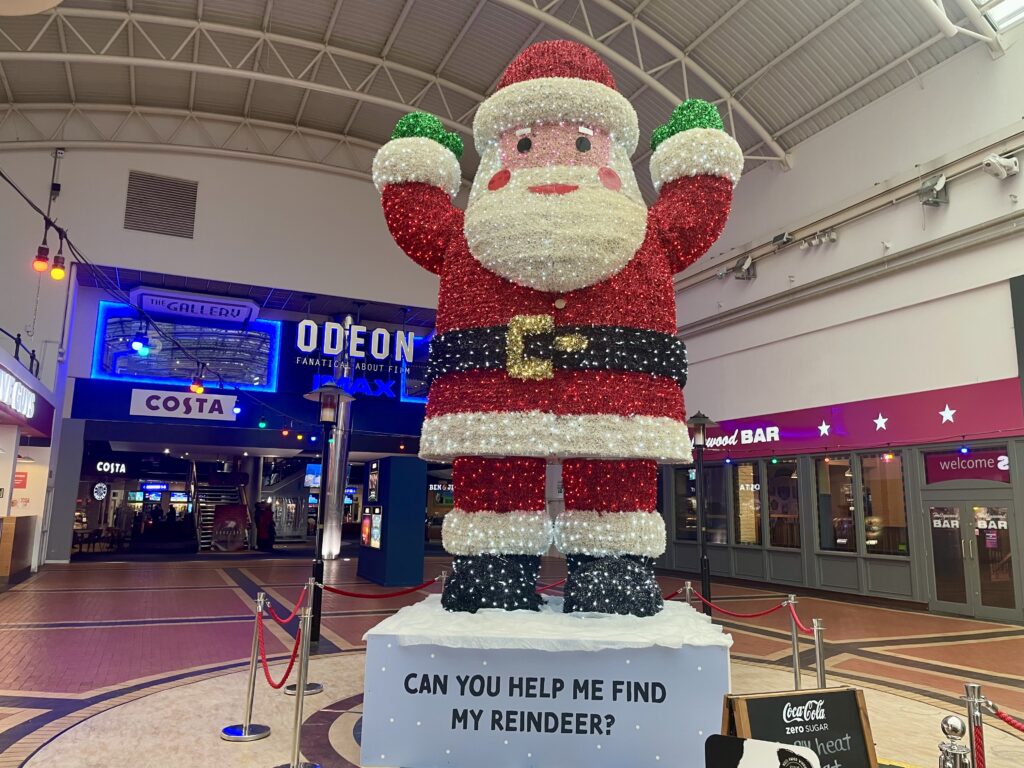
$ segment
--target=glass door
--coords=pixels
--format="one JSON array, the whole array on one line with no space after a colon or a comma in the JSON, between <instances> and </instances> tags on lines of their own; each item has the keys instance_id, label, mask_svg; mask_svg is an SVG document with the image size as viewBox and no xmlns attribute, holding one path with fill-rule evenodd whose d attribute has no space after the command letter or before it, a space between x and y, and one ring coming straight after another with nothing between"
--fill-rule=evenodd
<instances>
[{"instance_id":1,"label":"glass door","mask_svg":"<svg viewBox=\"0 0 1024 768\"><path fill-rule=\"evenodd\" d=\"M932 559L933 607L940 610L983 618L1007 618L1018 611L1018 599L1014 587L1011 505L1005 502L950 501L946 502L926 502Z\"/></svg>"}]
</instances>

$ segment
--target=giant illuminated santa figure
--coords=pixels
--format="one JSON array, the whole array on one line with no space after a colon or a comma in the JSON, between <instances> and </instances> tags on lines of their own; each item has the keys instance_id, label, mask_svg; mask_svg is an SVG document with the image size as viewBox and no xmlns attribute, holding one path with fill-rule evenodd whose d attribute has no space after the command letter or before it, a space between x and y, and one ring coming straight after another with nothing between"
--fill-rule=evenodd
<instances>
[{"instance_id":1,"label":"giant illuminated santa figure","mask_svg":"<svg viewBox=\"0 0 1024 768\"><path fill-rule=\"evenodd\" d=\"M441 277L436 328L430 355L431 383L419 455L453 464L454 506L443 522L443 545L455 557L441 600L450 611L537 609L540 557L553 542L568 558L564 610L653 615L663 606L652 563L666 548L665 524L656 507L658 463L688 463L692 459L682 391L686 373L686 350L677 335L673 276L707 251L723 230L742 165L741 149L723 129L716 107L700 100L685 101L653 135L650 167L658 198L649 210L642 199L629 158L638 144L637 115L602 60L586 46L565 40L532 44L510 63L495 91L476 111L472 132L481 161L464 212L451 203L461 185L461 140L432 115L407 114L374 159L373 175L392 237L413 260ZM552 523L545 506L546 463L561 461L565 510Z\"/></svg>"}]
</instances>

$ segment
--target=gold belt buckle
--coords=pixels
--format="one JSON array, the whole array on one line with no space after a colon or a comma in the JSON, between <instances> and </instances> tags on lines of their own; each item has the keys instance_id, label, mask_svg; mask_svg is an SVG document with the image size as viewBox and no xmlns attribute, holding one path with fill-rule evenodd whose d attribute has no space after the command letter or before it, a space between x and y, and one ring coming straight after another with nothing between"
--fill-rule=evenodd
<instances>
[{"instance_id":1,"label":"gold belt buckle","mask_svg":"<svg viewBox=\"0 0 1024 768\"><path fill-rule=\"evenodd\" d=\"M527 357L525 353L525 341L528 336L555 332L554 318L549 315L516 315L509 321L506 336L506 369L510 377L526 380L541 380L553 378L553 360L534 357ZM577 352L586 349L589 340L581 334L567 334L553 338L552 348L562 351Z\"/></svg>"}]
</instances>

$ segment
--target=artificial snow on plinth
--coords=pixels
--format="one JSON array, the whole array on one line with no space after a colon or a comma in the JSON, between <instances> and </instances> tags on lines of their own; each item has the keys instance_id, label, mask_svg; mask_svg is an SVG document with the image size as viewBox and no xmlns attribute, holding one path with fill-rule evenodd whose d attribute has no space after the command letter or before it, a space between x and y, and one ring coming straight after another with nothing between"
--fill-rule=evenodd
<instances>
[{"instance_id":1,"label":"artificial snow on plinth","mask_svg":"<svg viewBox=\"0 0 1024 768\"><path fill-rule=\"evenodd\" d=\"M722 701L729 688L729 650L733 639L686 603L670 602L655 616L643 618L604 614L562 613L561 599L551 598L539 612L484 609L474 614L445 612L437 595L403 609L366 633L367 646L361 765L409 768L564 768L569 765L614 766L704 765L704 739L720 730Z\"/></svg>"}]
</instances>

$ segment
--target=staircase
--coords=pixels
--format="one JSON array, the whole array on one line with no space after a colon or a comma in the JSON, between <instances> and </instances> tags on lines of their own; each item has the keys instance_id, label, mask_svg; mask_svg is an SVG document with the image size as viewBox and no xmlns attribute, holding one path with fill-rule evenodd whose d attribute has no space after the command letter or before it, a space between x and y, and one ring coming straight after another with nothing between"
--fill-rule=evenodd
<instances>
[{"instance_id":1,"label":"staircase","mask_svg":"<svg viewBox=\"0 0 1024 768\"><path fill-rule=\"evenodd\" d=\"M199 485L196 492L197 500L197 513L199 520L199 547L201 551L211 551L215 508L219 505L243 503L238 487L232 486L221 486ZM248 543L249 532L247 527L245 534Z\"/></svg>"}]
</instances>

